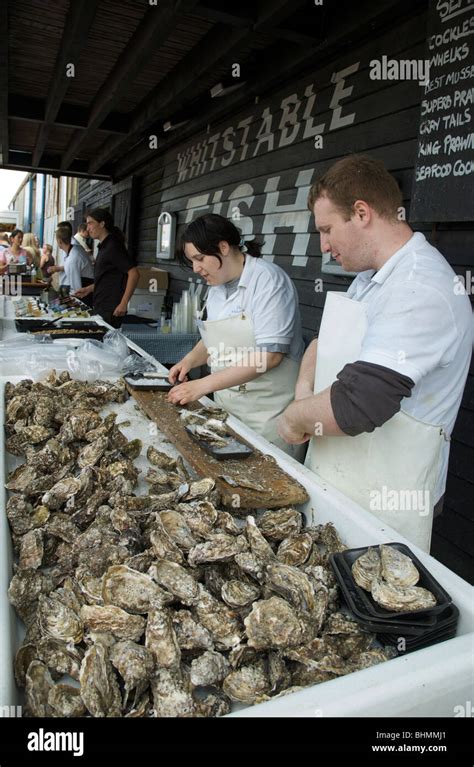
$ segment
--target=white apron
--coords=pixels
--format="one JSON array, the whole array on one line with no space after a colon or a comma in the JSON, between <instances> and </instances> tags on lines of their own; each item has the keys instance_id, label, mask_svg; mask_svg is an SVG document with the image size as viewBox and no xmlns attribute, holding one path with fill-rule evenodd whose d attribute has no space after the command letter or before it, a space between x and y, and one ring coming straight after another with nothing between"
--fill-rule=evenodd
<instances>
[{"instance_id":1,"label":"white apron","mask_svg":"<svg viewBox=\"0 0 474 767\"><path fill-rule=\"evenodd\" d=\"M297 460L304 455L305 445L289 445L279 437L277 429L277 419L294 398L294 393L299 367L298 363L285 354L278 366L259 375L250 382L213 393L215 402L256 432ZM257 350L252 321L243 313L225 319L199 322L198 325L202 340L210 356L210 365L212 373L240 363L248 350Z\"/></svg>"},{"instance_id":2,"label":"white apron","mask_svg":"<svg viewBox=\"0 0 474 767\"><path fill-rule=\"evenodd\" d=\"M441 464L442 447L445 436L441 426L425 423L399 410L395 416L372 432L353 437L312 437L305 463L311 470L406 537L425 551L429 551L436 483ZM345 364L353 362L359 358L363 339L367 328L366 305L335 292L328 292L318 340L314 394L318 393L332 385Z\"/></svg>"}]
</instances>

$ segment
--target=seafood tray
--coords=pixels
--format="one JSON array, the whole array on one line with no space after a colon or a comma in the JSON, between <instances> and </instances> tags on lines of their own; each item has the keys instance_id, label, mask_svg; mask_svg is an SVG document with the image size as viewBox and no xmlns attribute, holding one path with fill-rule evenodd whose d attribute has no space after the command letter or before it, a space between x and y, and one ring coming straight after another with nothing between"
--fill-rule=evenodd
<instances>
[{"instance_id":1,"label":"seafood tray","mask_svg":"<svg viewBox=\"0 0 474 767\"><path fill-rule=\"evenodd\" d=\"M200 446L204 450L216 459L220 461L234 458L239 459L248 458L253 452L252 448L234 437L230 437L226 439L227 444L223 446L218 446L200 437L196 434L193 425L184 427L186 431Z\"/></svg>"},{"instance_id":2,"label":"seafood tray","mask_svg":"<svg viewBox=\"0 0 474 767\"><path fill-rule=\"evenodd\" d=\"M102 341L107 329L95 322L87 321L70 321L60 320L59 323L46 320L28 319L17 319L15 323L17 331L21 333L27 332L34 334L49 334L55 338L74 338L79 339L84 338Z\"/></svg>"},{"instance_id":3,"label":"seafood tray","mask_svg":"<svg viewBox=\"0 0 474 767\"><path fill-rule=\"evenodd\" d=\"M124 377L125 382L130 389L138 391L161 391L168 392L173 386L165 376L161 376L158 372L152 377L139 373L129 374Z\"/></svg>"},{"instance_id":4,"label":"seafood tray","mask_svg":"<svg viewBox=\"0 0 474 767\"><path fill-rule=\"evenodd\" d=\"M417 585L431 592L436 600L436 604L430 607L409 611L391 611L380 606L372 597L371 593L357 585L352 575L351 568L355 561L368 551L367 547L348 550L336 555L334 559L339 567L339 571L343 570L352 579L353 589L364 606L366 615L383 620L394 618L399 619L403 617L410 618L417 616L429 617L444 611L447 605L452 603L451 597L433 577L407 545L396 542L384 545L394 548L411 559L419 573L419 580Z\"/></svg>"}]
</instances>

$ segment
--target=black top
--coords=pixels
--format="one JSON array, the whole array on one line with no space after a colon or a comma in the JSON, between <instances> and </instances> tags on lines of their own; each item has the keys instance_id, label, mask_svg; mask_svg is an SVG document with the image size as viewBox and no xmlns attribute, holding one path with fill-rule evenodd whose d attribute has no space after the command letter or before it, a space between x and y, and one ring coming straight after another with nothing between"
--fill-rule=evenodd
<instances>
[{"instance_id":1,"label":"black top","mask_svg":"<svg viewBox=\"0 0 474 767\"><path fill-rule=\"evenodd\" d=\"M94 278L93 307L97 313L113 311L122 299L127 282L128 271L135 266L134 259L128 252L125 246L116 236L110 234L98 245L98 252L94 267Z\"/></svg>"}]
</instances>

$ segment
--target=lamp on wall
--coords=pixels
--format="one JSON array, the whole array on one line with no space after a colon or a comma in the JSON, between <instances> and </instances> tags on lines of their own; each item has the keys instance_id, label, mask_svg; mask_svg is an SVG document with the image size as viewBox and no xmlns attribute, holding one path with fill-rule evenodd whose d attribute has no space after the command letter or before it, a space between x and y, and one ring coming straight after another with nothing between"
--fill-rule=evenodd
<instances>
[{"instance_id":1,"label":"lamp on wall","mask_svg":"<svg viewBox=\"0 0 474 767\"><path fill-rule=\"evenodd\" d=\"M163 211L158 217L157 226L157 233L156 256L157 259L172 259L174 255L176 228L176 215L167 211Z\"/></svg>"}]
</instances>

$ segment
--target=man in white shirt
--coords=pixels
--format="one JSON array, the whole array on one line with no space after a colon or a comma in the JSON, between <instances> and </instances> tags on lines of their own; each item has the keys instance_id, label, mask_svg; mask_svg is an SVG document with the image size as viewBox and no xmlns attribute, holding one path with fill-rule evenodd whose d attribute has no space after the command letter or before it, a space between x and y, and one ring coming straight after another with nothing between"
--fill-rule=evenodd
<instances>
[{"instance_id":1,"label":"man in white shirt","mask_svg":"<svg viewBox=\"0 0 474 767\"><path fill-rule=\"evenodd\" d=\"M58 246L64 254L63 272L61 278L61 286L68 286L71 293L92 284L94 280L93 267L89 258L79 245L72 243L69 227L61 226L56 229L56 238Z\"/></svg>"},{"instance_id":2,"label":"man in white shirt","mask_svg":"<svg viewBox=\"0 0 474 767\"><path fill-rule=\"evenodd\" d=\"M449 455L449 438L455 422L469 368L472 346L472 315L469 299L445 258L419 233L414 233L400 214L402 199L398 185L379 161L357 154L337 162L311 189L308 202L321 236L321 252L329 251L346 271L358 271L358 275L345 295L328 293L319 339L310 344L301 365L295 397L280 420L280 435L293 445L312 439L306 463L321 476L424 548L428 547L432 521L428 527L420 509L417 516L399 504L404 485L408 492L429 493L431 512L444 493ZM391 509L377 507L377 493L386 500L391 491L398 493Z\"/></svg>"}]
</instances>

